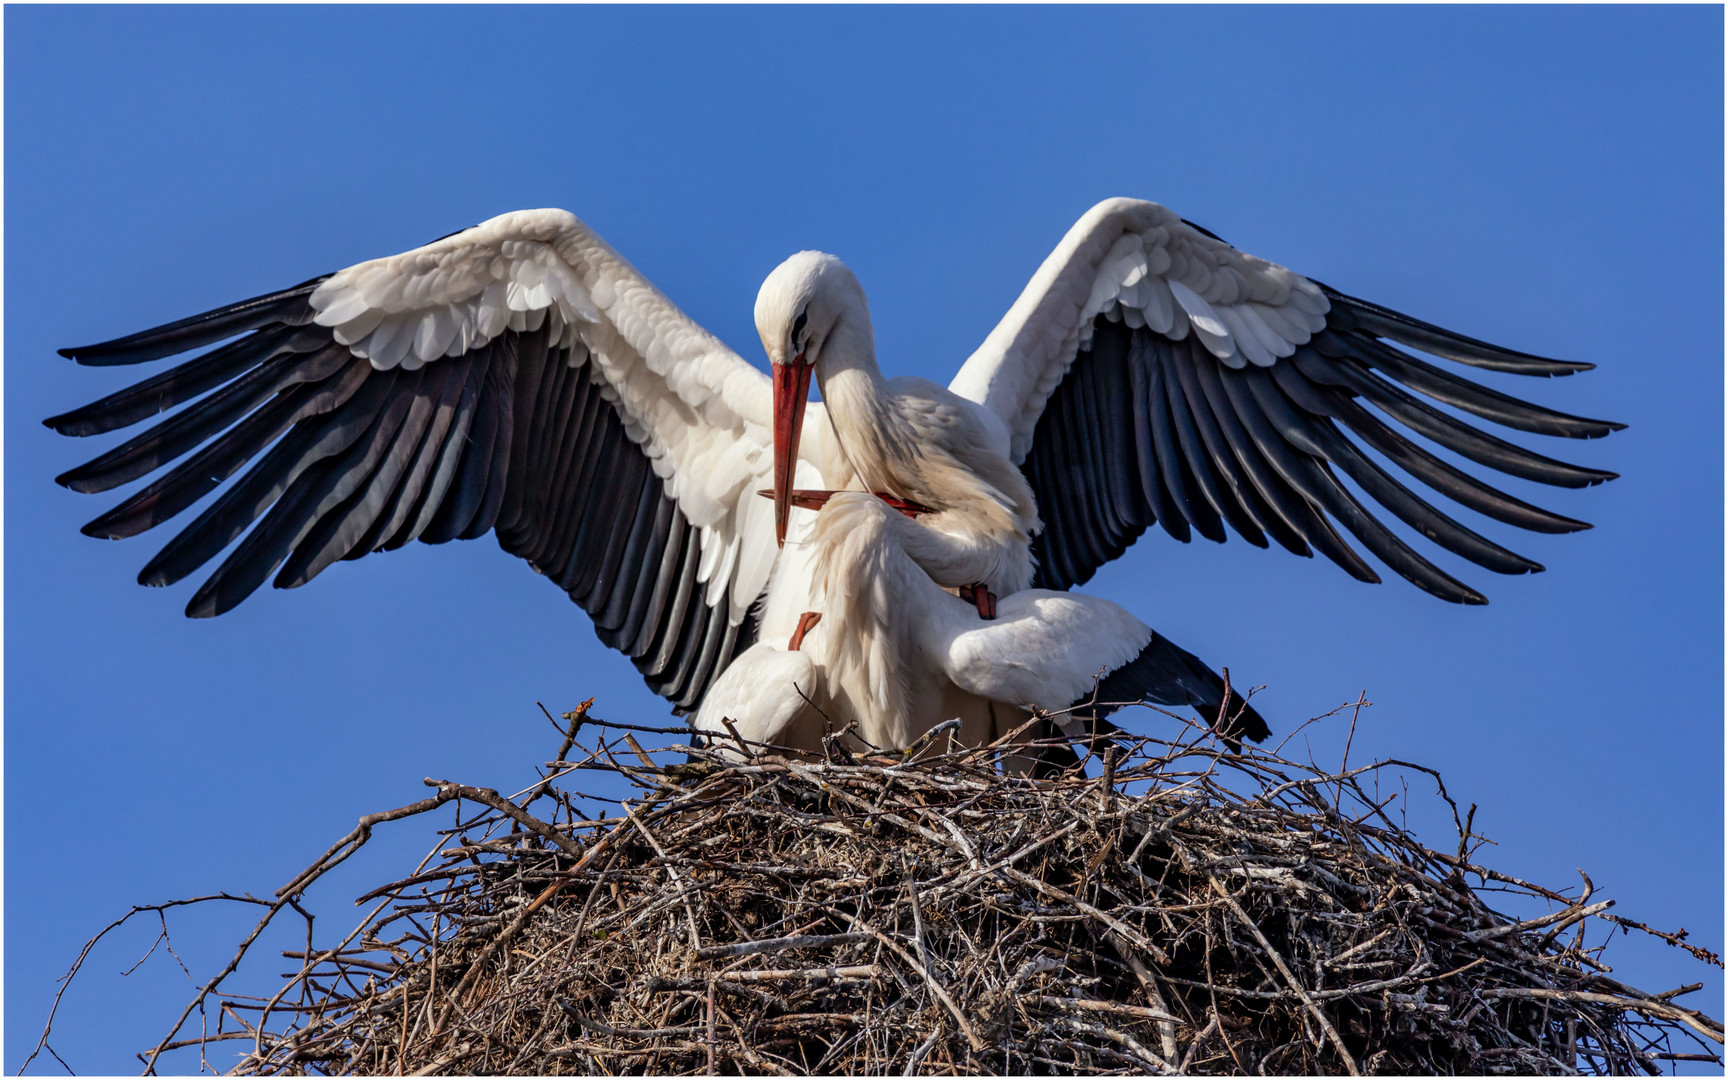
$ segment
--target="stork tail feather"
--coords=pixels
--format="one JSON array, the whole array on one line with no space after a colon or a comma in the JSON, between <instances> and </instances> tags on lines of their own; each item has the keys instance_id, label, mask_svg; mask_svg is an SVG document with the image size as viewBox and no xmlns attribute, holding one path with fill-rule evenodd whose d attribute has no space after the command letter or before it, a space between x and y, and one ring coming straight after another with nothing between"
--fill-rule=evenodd
<instances>
[{"instance_id":1,"label":"stork tail feather","mask_svg":"<svg viewBox=\"0 0 1728 1080\"><path fill-rule=\"evenodd\" d=\"M1154 631L1148 644L1133 660L1110 672L1099 683L1095 693L1075 706L1097 705L1092 711L1100 720L1123 705L1143 701L1172 706L1192 706L1228 743L1244 738L1260 743L1272 733L1265 720L1240 694L1228 691L1225 681L1205 663ZM1225 709L1227 692L1231 700Z\"/></svg>"}]
</instances>

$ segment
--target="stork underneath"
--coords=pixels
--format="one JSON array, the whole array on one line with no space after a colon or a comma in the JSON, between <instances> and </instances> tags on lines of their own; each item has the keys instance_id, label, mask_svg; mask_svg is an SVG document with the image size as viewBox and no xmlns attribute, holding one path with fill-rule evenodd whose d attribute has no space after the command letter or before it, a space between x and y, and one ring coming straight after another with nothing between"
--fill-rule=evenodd
<instances>
[{"instance_id":1,"label":"stork underneath","mask_svg":"<svg viewBox=\"0 0 1728 1080\"><path fill-rule=\"evenodd\" d=\"M1589 527L1498 490L1474 473L1485 470L1564 487L1589 487L1614 474L1554 460L1480 429L1472 419L1551 437L1595 438L1619 427L1526 403L1399 347L1467 367L1528 376L1563 376L1590 367L1496 347L1364 301L1242 252L1155 203L1111 198L1077 221L949 386L880 375L864 290L836 258L803 252L775 271L758 294L757 323L774 372L771 379L697 325L574 215L556 209L512 212L412 250L64 355L97 368L197 355L46 423L63 434L94 437L175 412L57 480L82 493L149 480L83 529L109 540L136 536L212 498L140 571L142 584L169 586L223 557L186 604L195 618L227 612L266 582L299 588L338 562L406 545L493 536L590 613L596 632L682 713L701 708L709 694L766 687L750 724L787 733L802 721L784 694L788 680L895 744L936 719L962 718L982 738L982 713L1057 702L1110 666L1111 697L1205 702L1210 692L1185 653L1164 664L1148 629L1084 598L1051 596L1082 583L1154 525L1181 542L1199 535L1325 556L1363 582L1380 576L1338 527L1392 571L1446 601L1480 605L1486 597L1429 561L1413 544L1431 543L1499 574L1542 569L1432 505L1433 492L1499 523L1548 534ZM1388 529L1376 509L1404 521L1407 537ZM1119 632L1110 649L1087 635ZM806 404L812 378L825 400Z\"/></svg>"},{"instance_id":2,"label":"stork underneath","mask_svg":"<svg viewBox=\"0 0 1728 1080\"><path fill-rule=\"evenodd\" d=\"M1144 700L1193 708L1214 724L1224 715L1226 686L1215 672L1108 600L1077 593L1025 588L1000 598L995 618L983 621L973 605L939 586L924 567L941 562L948 538L898 512L872 493L838 492L816 516L809 537L814 594L823 605L822 617L791 642L757 642L718 679L696 716L698 730L803 750L819 750L823 735L847 726L872 748L904 748L943 721L959 720L958 740L979 746L1023 726L1033 708L1053 714L1066 732L1075 736L1125 703ZM1226 738L1264 739L1270 731L1258 712L1237 697L1222 728Z\"/></svg>"}]
</instances>

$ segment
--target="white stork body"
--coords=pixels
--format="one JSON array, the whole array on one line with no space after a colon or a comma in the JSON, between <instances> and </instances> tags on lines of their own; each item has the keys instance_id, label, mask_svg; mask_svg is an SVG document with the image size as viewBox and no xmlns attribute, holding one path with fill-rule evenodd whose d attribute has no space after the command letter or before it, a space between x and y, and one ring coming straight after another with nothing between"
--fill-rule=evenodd
<instances>
[{"instance_id":1,"label":"white stork body","mask_svg":"<svg viewBox=\"0 0 1728 1080\"><path fill-rule=\"evenodd\" d=\"M938 586L924 568L940 561L948 540L863 492L841 492L817 515L806 544L813 553L813 593L823 606L823 619L803 637L800 651L789 651L784 640L763 640L741 655L717 682L696 716L697 729L724 734L724 716L747 739L815 751L825 730L853 721L863 742L878 749L904 747L941 722L959 719L958 739L976 746L1011 731L1027 719L1026 706L1057 712L1089 697L1098 679L1134 661L1153 638L1152 630L1108 599L1028 588L1002 596L995 619L981 620L974 606Z\"/></svg>"},{"instance_id":2,"label":"white stork body","mask_svg":"<svg viewBox=\"0 0 1728 1080\"><path fill-rule=\"evenodd\" d=\"M131 364L227 343L47 424L68 435L97 435L185 406L139 436L58 479L77 491L102 491L164 470L84 532L113 539L149 530L221 487L221 494L143 569L142 583L170 585L235 545L187 605L190 616L220 615L275 573L277 587L298 587L341 558L490 532L589 611L601 640L629 655L652 687L682 709L736 712L760 731L800 724L777 683L807 675L810 693L892 745L957 715L975 739L1000 726L989 706L1049 703L1105 670L1126 695L1214 710L1221 686L1209 669L1120 612L1036 592L1079 584L1154 523L1184 541L1190 533L1325 554L1361 580L1379 579L1333 523L1418 586L1455 602L1482 603L1482 596L1432 565L1367 510L1357 490L1434 542L1499 573L1541 569L1435 510L1387 467L1489 517L1538 532L1587 527L1508 496L1426 449L1412 434L1487 468L1560 486L1588 486L1612 475L1561 463L1496 438L1408 393L1520 430L1588 439L1618 426L1559 414L1508 397L1392 347L1394 341L1477 368L1551 376L1588 368L1497 348L1354 299L1239 251L1152 203L1115 198L1097 206L1073 227L950 387L880 376L863 289L832 256L795 255L765 282L756 309L773 380L696 325L572 214L551 210L513 212L401 255L361 263L319 280L65 355L91 365ZM923 507L915 523L863 497L841 498L817 515L789 511L792 488L876 491ZM981 583L1003 598L996 624L942 590ZM798 438L811 373L823 388L806 440ZM1082 627L1145 646L1123 661ZM823 616L799 656L784 656L810 612Z\"/></svg>"}]
</instances>

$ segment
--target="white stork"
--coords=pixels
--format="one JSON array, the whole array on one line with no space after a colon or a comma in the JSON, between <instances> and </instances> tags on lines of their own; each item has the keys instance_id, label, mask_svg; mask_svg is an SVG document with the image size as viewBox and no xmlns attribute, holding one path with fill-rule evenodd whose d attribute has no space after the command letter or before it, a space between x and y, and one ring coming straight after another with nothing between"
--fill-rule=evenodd
<instances>
[{"instance_id":1,"label":"white stork","mask_svg":"<svg viewBox=\"0 0 1728 1080\"><path fill-rule=\"evenodd\" d=\"M1494 392L1389 344L1492 370L1553 376L1589 368L1497 348L1344 295L1233 248L1155 204L1116 198L1093 208L1070 231L947 391L921 379L881 379L862 290L838 260L809 253L792 258L765 282L757 313L775 382L698 327L573 215L553 210L513 212L413 250L104 344L62 351L85 365L139 363L237 339L47 424L68 435L110 432L184 404L166 420L58 480L77 491L108 491L191 454L83 530L94 537L130 537L174 516L245 470L140 572L143 584L170 585L240 541L187 604L192 617L226 612L274 574L277 587L301 586L339 558L490 532L591 613L601 641L628 654L655 691L690 710L745 651L719 695L772 728L786 694L747 699L771 674L820 670L837 648L866 646L860 611L941 611L877 650L907 687L934 681L1012 707L1053 702L1060 686L1089 685L1102 670L1114 695L1215 710L1221 686L1212 671L1105 602L1052 594L1084 581L1155 522L1184 542L1191 529L1222 542L1227 524L1254 545L1322 552L1363 581L1379 577L1332 527L1335 520L1397 573L1449 601L1484 602L1388 531L1335 476L1334 468L1425 537L1489 569L1514 574L1542 569L1446 517L1363 452L1357 441L1437 492L1500 521L1547 533L1588 527L1517 500L1433 455L1412 433L1495 470L1560 486L1589 486L1613 474L1561 463L1499 440L1407 391L1519 430L1588 439L1620 426L1559 414ZM832 488L879 493L923 512L911 523L869 497L841 496L830 514L792 514L791 506ZM1040 668L1035 693L1002 673L1014 641L1027 645L1012 661ZM902 717L864 730L900 743L927 724ZM851 615L814 622L843 588L853 588ZM825 397L799 437L812 372ZM1117 633L1120 649L1106 651L1077 627ZM976 587L972 610L937 587ZM1263 735L1264 722L1247 712L1242 733ZM992 593L1003 598L998 620L983 620ZM874 595L853 587L875 565ZM845 688L799 687L834 700Z\"/></svg>"},{"instance_id":2,"label":"white stork","mask_svg":"<svg viewBox=\"0 0 1728 1080\"><path fill-rule=\"evenodd\" d=\"M935 530L911 521L874 494L842 490L829 499L808 533L809 594L824 606L818 622L789 641L759 641L743 652L717 680L695 716L696 729L809 751L819 750L824 735L850 721L867 746L903 748L946 721L957 721L959 742L977 746L1024 726L1030 706L1053 713L1066 734L1078 736L1123 703L1147 698L1169 704L1192 704L1215 723L1224 703L1222 682L1212 670L1107 599L1030 587L1002 597L986 621L971 602L939 587L925 567L946 565L954 543ZM1261 716L1237 696L1224 726L1227 742L1242 734L1258 740L1269 733Z\"/></svg>"}]
</instances>

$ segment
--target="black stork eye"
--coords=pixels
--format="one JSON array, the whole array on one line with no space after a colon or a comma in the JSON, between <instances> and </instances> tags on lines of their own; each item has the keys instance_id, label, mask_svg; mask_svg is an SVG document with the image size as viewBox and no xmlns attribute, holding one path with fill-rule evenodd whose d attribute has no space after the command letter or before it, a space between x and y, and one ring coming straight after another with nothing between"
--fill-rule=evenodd
<instances>
[{"instance_id":1,"label":"black stork eye","mask_svg":"<svg viewBox=\"0 0 1728 1080\"><path fill-rule=\"evenodd\" d=\"M807 313L802 311L795 318L791 331L791 342L797 351L802 351L801 338L806 327Z\"/></svg>"}]
</instances>

